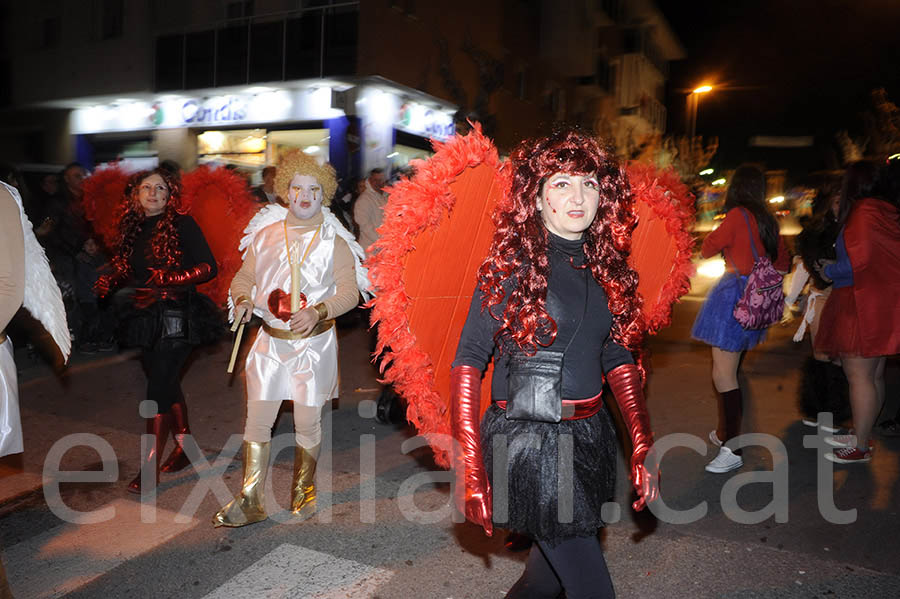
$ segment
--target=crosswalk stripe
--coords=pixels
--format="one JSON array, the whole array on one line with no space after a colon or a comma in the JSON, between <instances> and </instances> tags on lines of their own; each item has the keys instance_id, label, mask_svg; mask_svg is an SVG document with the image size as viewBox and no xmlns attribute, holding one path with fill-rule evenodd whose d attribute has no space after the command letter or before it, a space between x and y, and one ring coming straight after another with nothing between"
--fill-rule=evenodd
<instances>
[{"instance_id":1,"label":"crosswalk stripe","mask_svg":"<svg viewBox=\"0 0 900 599\"><path fill-rule=\"evenodd\" d=\"M312 599L366 599L374 596L377 589L391 578L393 572L310 549L289 544L282 544L208 594L203 599L278 599L296 597Z\"/></svg>"},{"instance_id":2,"label":"crosswalk stripe","mask_svg":"<svg viewBox=\"0 0 900 599\"><path fill-rule=\"evenodd\" d=\"M141 523L141 502L119 499L108 504L115 509L115 516L104 522L93 524L66 523L48 530L4 550L3 556L13 596L19 599L50 599L63 596L90 582L123 563L195 527L200 521L193 519L187 523L175 523L175 513L157 507L155 523Z\"/></svg>"}]
</instances>

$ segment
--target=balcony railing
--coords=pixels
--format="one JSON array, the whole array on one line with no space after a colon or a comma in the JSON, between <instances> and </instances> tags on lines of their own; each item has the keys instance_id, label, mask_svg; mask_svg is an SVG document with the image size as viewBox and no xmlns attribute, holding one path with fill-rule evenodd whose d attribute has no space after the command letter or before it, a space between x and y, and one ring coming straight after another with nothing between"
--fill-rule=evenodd
<instances>
[{"instance_id":1,"label":"balcony railing","mask_svg":"<svg viewBox=\"0 0 900 599\"><path fill-rule=\"evenodd\" d=\"M355 75L358 45L359 2L346 2L278 14L229 20L186 31L161 35L156 38L155 59L155 86L158 91L167 91L248 84L273 81Z\"/></svg>"}]
</instances>

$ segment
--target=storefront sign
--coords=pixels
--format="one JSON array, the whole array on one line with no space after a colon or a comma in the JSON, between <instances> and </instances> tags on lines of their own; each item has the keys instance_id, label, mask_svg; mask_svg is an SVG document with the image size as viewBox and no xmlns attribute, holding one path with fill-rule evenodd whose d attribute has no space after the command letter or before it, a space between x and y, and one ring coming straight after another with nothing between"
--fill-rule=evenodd
<instances>
[{"instance_id":1,"label":"storefront sign","mask_svg":"<svg viewBox=\"0 0 900 599\"><path fill-rule=\"evenodd\" d=\"M420 136L444 141L455 133L455 125L452 114L434 109L416 102L409 101L402 104L399 111L395 125L399 129Z\"/></svg>"},{"instance_id":2,"label":"storefront sign","mask_svg":"<svg viewBox=\"0 0 900 599\"><path fill-rule=\"evenodd\" d=\"M184 125L200 125L228 124L245 120L247 113L247 107L244 100L238 96L224 96L201 101L194 99L190 99L184 102L181 109L181 117ZM250 101L255 98L251 96Z\"/></svg>"}]
</instances>

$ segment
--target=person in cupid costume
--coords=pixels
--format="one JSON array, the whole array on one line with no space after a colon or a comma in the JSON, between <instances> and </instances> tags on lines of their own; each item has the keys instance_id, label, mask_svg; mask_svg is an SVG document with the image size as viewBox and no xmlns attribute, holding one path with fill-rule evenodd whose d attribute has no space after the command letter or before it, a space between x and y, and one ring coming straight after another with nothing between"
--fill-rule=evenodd
<instances>
[{"instance_id":1,"label":"person in cupid costume","mask_svg":"<svg viewBox=\"0 0 900 599\"><path fill-rule=\"evenodd\" d=\"M295 428L295 466L292 487L291 512L303 519L315 513L316 495L314 480L321 439L321 406L338 395L338 350L334 319L357 305L360 293L367 297L368 279L360 261L365 252L327 207L337 187L334 170L297 150L284 155L278 164L275 185L276 194L287 199L288 207L267 205L250 221L239 247L243 253L243 263L233 280L230 290L235 319L245 322L255 313L264 321L246 359L247 418L243 446L243 481L240 494L214 516L214 526L238 527L267 519L263 494L270 455L271 430L283 400L292 400Z\"/></svg>"}]
</instances>

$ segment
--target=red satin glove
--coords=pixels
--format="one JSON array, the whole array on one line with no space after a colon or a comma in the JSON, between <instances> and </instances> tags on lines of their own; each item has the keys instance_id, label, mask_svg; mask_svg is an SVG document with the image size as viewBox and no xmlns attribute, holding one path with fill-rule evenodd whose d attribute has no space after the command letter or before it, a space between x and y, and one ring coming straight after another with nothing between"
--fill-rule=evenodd
<instances>
[{"instance_id":1,"label":"red satin glove","mask_svg":"<svg viewBox=\"0 0 900 599\"><path fill-rule=\"evenodd\" d=\"M204 282L210 278L212 274L212 267L206 263L200 263L190 268L182 271L176 271L163 269L149 268L151 274L146 284L162 287L179 286L191 284L198 284Z\"/></svg>"},{"instance_id":2,"label":"red satin glove","mask_svg":"<svg viewBox=\"0 0 900 599\"><path fill-rule=\"evenodd\" d=\"M136 288L132 296L132 301L135 308L140 309L146 309L160 299L159 297L158 290L150 288Z\"/></svg>"},{"instance_id":3,"label":"red satin glove","mask_svg":"<svg viewBox=\"0 0 900 599\"><path fill-rule=\"evenodd\" d=\"M450 386L451 396L451 420L454 437L458 444L453 450L453 463L457 478L455 502L457 506L464 510L466 519L483 527L488 536L492 536L492 504L490 483L485 470L481 450L479 428L481 373L477 368L469 366L458 366L451 370ZM465 482L460 485L460 478Z\"/></svg>"},{"instance_id":4,"label":"red satin glove","mask_svg":"<svg viewBox=\"0 0 900 599\"><path fill-rule=\"evenodd\" d=\"M115 282L113 275L100 275L93 286L93 291L99 298L103 298L108 295Z\"/></svg>"},{"instance_id":5,"label":"red satin glove","mask_svg":"<svg viewBox=\"0 0 900 599\"><path fill-rule=\"evenodd\" d=\"M628 429L633 445L631 464L632 483L640 498L631 505L636 512L642 510L646 504L657 499L659 494L658 471L649 471L644 465L645 458L653 444L653 436L649 421L639 368L633 364L624 364L607 373L607 380L613 393L623 419Z\"/></svg>"}]
</instances>

